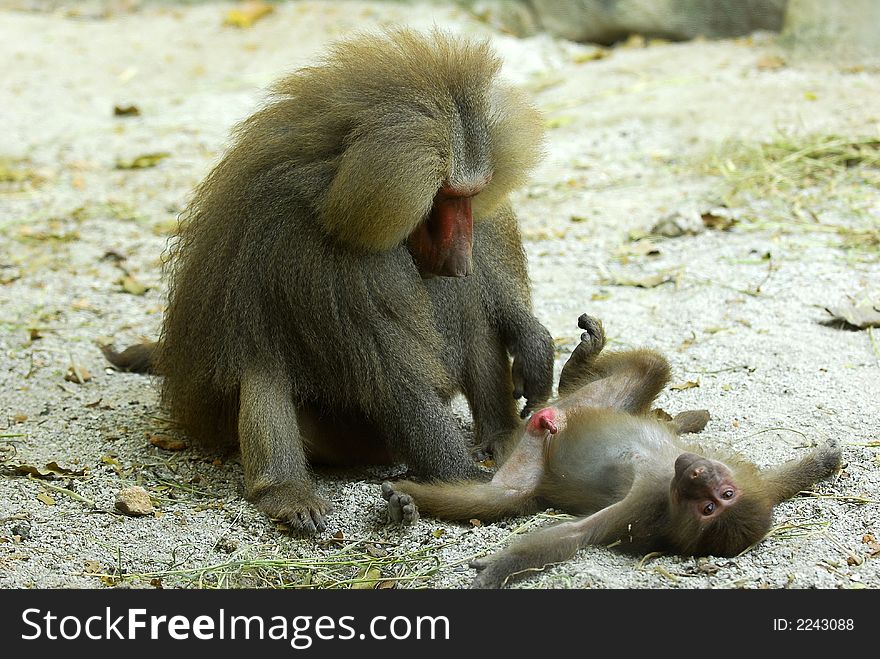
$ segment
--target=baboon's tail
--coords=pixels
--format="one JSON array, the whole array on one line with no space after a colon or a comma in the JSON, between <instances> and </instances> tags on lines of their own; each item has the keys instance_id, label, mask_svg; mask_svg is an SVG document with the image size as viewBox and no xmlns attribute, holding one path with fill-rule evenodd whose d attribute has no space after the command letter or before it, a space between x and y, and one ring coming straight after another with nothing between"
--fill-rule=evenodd
<instances>
[{"instance_id":1,"label":"baboon's tail","mask_svg":"<svg viewBox=\"0 0 880 659\"><path fill-rule=\"evenodd\" d=\"M137 373L154 373L155 361L158 345L157 341L132 345L121 352L116 352L111 345L100 347L106 359L114 366L120 370Z\"/></svg>"}]
</instances>

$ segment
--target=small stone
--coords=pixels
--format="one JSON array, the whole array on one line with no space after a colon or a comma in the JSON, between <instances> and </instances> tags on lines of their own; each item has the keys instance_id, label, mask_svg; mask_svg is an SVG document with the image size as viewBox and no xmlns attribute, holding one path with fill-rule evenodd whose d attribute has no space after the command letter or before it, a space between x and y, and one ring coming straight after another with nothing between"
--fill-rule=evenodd
<instances>
[{"instance_id":1,"label":"small stone","mask_svg":"<svg viewBox=\"0 0 880 659\"><path fill-rule=\"evenodd\" d=\"M116 509L125 514L135 516L153 515L154 509L147 492L142 486L133 486L120 490L117 494L115 505Z\"/></svg>"},{"instance_id":2,"label":"small stone","mask_svg":"<svg viewBox=\"0 0 880 659\"><path fill-rule=\"evenodd\" d=\"M71 364L67 370L64 377L65 380L76 384L83 384L93 379L90 373L84 366L77 364Z\"/></svg>"},{"instance_id":3,"label":"small stone","mask_svg":"<svg viewBox=\"0 0 880 659\"><path fill-rule=\"evenodd\" d=\"M700 211L696 208L684 207L660 219L650 230L650 235L657 235L668 238L675 238L688 235L696 235L705 231L705 226L703 223Z\"/></svg>"}]
</instances>

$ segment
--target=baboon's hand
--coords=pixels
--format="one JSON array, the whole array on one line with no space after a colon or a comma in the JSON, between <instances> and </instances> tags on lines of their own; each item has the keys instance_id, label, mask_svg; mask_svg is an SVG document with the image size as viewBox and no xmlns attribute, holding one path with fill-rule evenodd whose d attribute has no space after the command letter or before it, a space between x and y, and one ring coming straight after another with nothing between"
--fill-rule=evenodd
<instances>
[{"instance_id":1,"label":"baboon's hand","mask_svg":"<svg viewBox=\"0 0 880 659\"><path fill-rule=\"evenodd\" d=\"M672 420L673 427L677 434L699 433L703 430L711 418L708 410L689 410L678 413Z\"/></svg>"},{"instance_id":2,"label":"baboon's hand","mask_svg":"<svg viewBox=\"0 0 880 659\"><path fill-rule=\"evenodd\" d=\"M838 439L830 439L827 443L814 450L813 457L819 467L823 477L830 475L836 471L842 462L842 451Z\"/></svg>"},{"instance_id":3,"label":"baboon's hand","mask_svg":"<svg viewBox=\"0 0 880 659\"><path fill-rule=\"evenodd\" d=\"M520 415L524 418L551 397L552 388L554 352L552 339L548 331L536 321L527 333L522 334L513 350L512 376L514 387L513 396L517 399L525 397L526 403Z\"/></svg>"}]
</instances>

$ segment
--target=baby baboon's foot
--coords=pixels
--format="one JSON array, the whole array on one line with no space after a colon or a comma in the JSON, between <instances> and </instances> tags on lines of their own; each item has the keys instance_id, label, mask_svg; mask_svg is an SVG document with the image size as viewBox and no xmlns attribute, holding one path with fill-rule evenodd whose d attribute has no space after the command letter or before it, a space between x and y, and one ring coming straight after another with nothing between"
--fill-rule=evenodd
<instances>
[{"instance_id":1,"label":"baby baboon's foot","mask_svg":"<svg viewBox=\"0 0 880 659\"><path fill-rule=\"evenodd\" d=\"M576 349L593 356L597 355L604 348L606 340L603 324L600 320L585 313L578 318L578 326L585 331L581 335L581 343Z\"/></svg>"},{"instance_id":2,"label":"baby baboon's foot","mask_svg":"<svg viewBox=\"0 0 880 659\"><path fill-rule=\"evenodd\" d=\"M558 389L561 396L567 395L584 384L595 379L595 374L591 370L597 357L604 348L606 341L604 330L601 321L587 314L582 314L578 320L579 327L585 331L581 335L580 340L563 367L559 380Z\"/></svg>"},{"instance_id":3,"label":"baby baboon's foot","mask_svg":"<svg viewBox=\"0 0 880 659\"><path fill-rule=\"evenodd\" d=\"M393 484L389 482L382 483L382 494L388 503L387 509L389 522L404 525L410 525L415 523L419 517L418 508L411 496L395 490Z\"/></svg>"}]
</instances>

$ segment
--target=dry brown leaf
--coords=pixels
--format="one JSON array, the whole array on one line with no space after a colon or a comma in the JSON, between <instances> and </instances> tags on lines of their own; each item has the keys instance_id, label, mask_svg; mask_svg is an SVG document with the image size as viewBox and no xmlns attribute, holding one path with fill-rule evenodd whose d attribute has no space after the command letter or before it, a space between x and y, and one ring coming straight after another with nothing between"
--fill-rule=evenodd
<instances>
[{"instance_id":1,"label":"dry brown leaf","mask_svg":"<svg viewBox=\"0 0 880 659\"><path fill-rule=\"evenodd\" d=\"M117 474L121 472L122 466L120 462L113 456L108 454L101 457L100 461L104 464L111 466Z\"/></svg>"},{"instance_id":2,"label":"dry brown leaf","mask_svg":"<svg viewBox=\"0 0 880 659\"><path fill-rule=\"evenodd\" d=\"M874 535L869 533L864 535L862 539L862 543L867 545L870 557L874 558L880 556L880 542L877 541Z\"/></svg>"},{"instance_id":3,"label":"dry brown leaf","mask_svg":"<svg viewBox=\"0 0 880 659\"><path fill-rule=\"evenodd\" d=\"M185 442L179 439L159 435L149 436L149 443L152 445L165 450L172 451L179 451L183 450L188 446Z\"/></svg>"},{"instance_id":4,"label":"dry brown leaf","mask_svg":"<svg viewBox=\"0 0 880 659\"><path fill-rule=\"evenodd\" d=\"M376 589L393 589L397 588L397 582L392 580L383 580L376 585Z\"/></svg>"},{"instance_id":5,"label":"dry brown leaf","mask_svg":"<svg viewBox=\"0 0 880 659\"><path fill-rule=\"evenodd\" d=\"M342 546L345 540L345 536L343 531L339 530L334 533L330 538L326 538L318 541L318 544L324 547L337 546Z\"/></svg>"},{"instance_id":6,"label":"dry brown leaf","mask_svg":"<svg viewBox=\"0 0 880 659\"><path fill-rule=\"evenodd\" d=\"M7 159L0 159L0 183L15 183L24 181L29 178L29 174L27 170L19 167Z\"/></svg>"},{"instance_id":7,"label":"dry brown leaf","mask_svg":"<svg viewBox=\"0 0 880 659\"><path fill-rule=\"evenodd\" d=\"M353 589L374 589L376 586L376 581L382 576L381 572L378 568L373 567L363 570L358 578L365 580L353 583L351 587Z\"/></svg>"},{"instance_id":8,"label":"dry brown leaf","mask_svg":"<svg viewBox=\"0 0 880 659\"><path fill-rule=\"evenodd\" d=\"M552 74L538 75L526 85L527 88L531 93L536 94L558 86L566 82L566 78L563 76Z\"/></svg>"},{"instance_id":9,"label":"dry brown leaf","mask_svg":"<svg viewBox=\"0 0 880 659\"><path fill-rule=\"evenodd\" d=\"M656 243L648 239L644 239L636 241L622 244L615 250L614 255L625 262L631 257L656 256L660 255L660 250Z\"/></svg>"},{"instance_id":10,"label":"dry brown leaf","mask_svg":"<svg viewBox=\"0 0 880 659\"><path fill-rule=\"evenodd\" d=\"M711 230L724 231L728 231L737 224L737 219L727 214L723 214L716 211L707 211L701 214L701 219L705 227Z\"/></svg>"},{"instance_id":11,"label":"dry brown leaf","mask_svg":"<svg viewBox=\"0 0 880 659\"><path fill-rule=\"evenodd\" d=\"M700 386L700 381L699 379L696 381L688 381L670 386L670 389L678 391L696 388Z\"/></svg>"},{"instance_id":12,"label":"dry brown leaf","mask_svg":"<svg viewBox=\"0 0 880 659\"><path fill-rule=\"evenodd\" d=\"M116 160L115 167L117 169L123 170L142 169L155 167L163 160L171 156L169 152L154 152L140 155L130 159L126 159L120 158Z\"/></svg>"},{"instance_id":13,"label":"dry brown leaf","mask_svg":"<svg viewBox=\"0 0 880 659\"><path fill-rule=\"evenodd\" d=\"M366 543L365 548L366 552L373 558L382 558L388 556L389 552L383 548L371 543Z\"/></svg>"},{"instance_id":14,"label":"dry brown leaf","mask_svg":"<svg viewBox=\"0 0 880 659\"><path fill-rule=\"evenodd\" d=\"M113 112L114 116L123 117L140 116L141 113L139 109L136 105L115 105Z\"/></svg>"},{"instance_id":15,"label":"dry brown leaf","mask_svg":"<svg viewBox=\"0 0 880 659\"><path fill-rule=\"evenodd\" d=\"M126 275L119 281L124 292L137 296L144 295L149 288L135 279L135 278L130 275Z\"/></svg>"},{"instance_id":16,"label":"dry brown leaf","mask_svg":"<svg viewBox=\"0 0 880 659\"><path fill-rule=\"evenodd\" d=\"M562 228L548 229L550 228L523 228L523 237L530 241L540 242L555 239L565 239L567 235L566 229Z\"/></svg>"},{"instance_id":17,"label":"dry brown leaf","mask_svg":"<svg viewBox=\"0 0 880 659\"><path fill-rule=\"evenodd\" d=\"M643 35L634 33L629 35L629 36L623 43L619 44L619 47L627 49L635 49L647 47L647 40Z\"/></svg>"},{"instance_id":18,"label":"dry brown leaf","mask_svg":"<svg viewBox=\"0 0 880 659\"><path fill-rule=\"evenodd\" d=\"M784 59L777 55L769 55L762 57L757 61L756 65L759 70L777 70L785 67L786 63Z\"/></svg>"},{"instance_id":19,"label":"dry brown leaf","mask_svg":"<svg viewBox=\"0 0 880 659\"><path fill-rule=\"evenodd\" d=\"M712 575L716 574L720 569L718 565L712 562L705 559L701 559L698 563L697 567L697 571L705 574Z\"/></svg>"},{"instance_id":20,"label":"dry brown leaf","mask_svg":"<svg viewBox=\"0 0 880 659\"><path fill-rule=\"evenodd\" d=\"M174 233L178 229L179 223L177 219L172 217L161 220L155 223L152 227L152 232L156 235L165 235Z\"/></svg>"},{"instance_id":21,"label":"dry brown leaf","mask_svg":"<svg viewBox=\"0 0 880 659\"><path fill-rule=\"evenodd\" d=\"M230 10L226 14L223 23L230 26L241 28L249 28L257 21L273 12L275 8L261 0L249 0Z\"/></svg>"},{"instance_id":22,"label":"dry brown leaf","mask_svg":"<svg viewBox=\"0 0 880 659\"><path fill-rule=\"evenodd\" d=\"M574 117L570 115L562 115L549 118L544 122L545 127L550 130L561 128L569 125L574 122Z\"/></svg>"},{"instance_id":23,"label":"dry brown leaf","mask_svg":"<svg viewBox=\"0 0 880 659\"><path fill-rule=\"evenodd\" d=\"M612 273L608 276L602 279L601 283L605 285L637 287L642 288L653 288L665 283L674 281L676 273L668 271L663 271L641 276L631 276L624 273Z\"/></svg>"},{"instance_id":24,"label":"dry brown leaf","mask_svg":"<svg viewBox=\"0 0 880 659\"><path fill-rule=\"evenodd\" d=\"M596 47L588 51L576 54L572 59L573 62L577 64L581 64L593 61L604 59L610 56L614 52L610 49L601 47Z\"/></svg>"},{"instance_id":25,"label":"dry brown leaf","mask_svg":"<svg viewBox=\"0 0 880 659\"><path fill-rule=\"evenodd\" d=\"M79 470L75 470L62 467L55 461L51 461L42 468L27 464L19 464L15 466L16 473L23 475L29 475L43 479L51 479L65 477L77 477L85 475L85 469Z\"/></svg>"},{"instance_id":26,"label":"dry brown leaf","mask_svg":"<svg viewBox=\"0 0 880 659\"><path fill-rule=\"evenodd\" d=\"M21 279L21 274L17 271L13 270L9 272L4 272L0 271L0 285L7 285ZM0 269L13 268L11 266L0 264Z\"/></svg>"},{"instance_id":27,"label":"dry brown leaf","mask_svg":"<svg viewBox=\"0 0 880 659\"><path fill-rule=\"evenodd\" d=\"M47 492L43 491L36 495L37 500L48 506L54 506L56 502L53 497L48 494Z\"/></svg>"}]
</instances>

